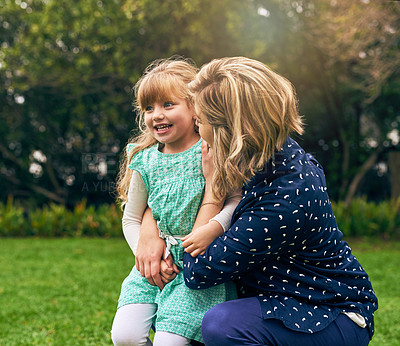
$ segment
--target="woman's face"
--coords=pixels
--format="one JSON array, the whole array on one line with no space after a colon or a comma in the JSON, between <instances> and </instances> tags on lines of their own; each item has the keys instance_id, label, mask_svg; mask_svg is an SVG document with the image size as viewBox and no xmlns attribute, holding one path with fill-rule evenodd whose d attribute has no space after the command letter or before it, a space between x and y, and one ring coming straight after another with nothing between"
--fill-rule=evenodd
<instances>
[{"instance_id":1,"label":"woman's face","mask_svg":"<svg viewBox=\"0 0 400 346\"><path fill-rule=\"evenodd\" d=\"M205 116L200 111L197 107L195 107L196 111L196 124L199 128L199 132L201 137L206 141L211 148L212 148L214 140L213 129L211 125L208 122Z\"/></svg>"}]
</instances>

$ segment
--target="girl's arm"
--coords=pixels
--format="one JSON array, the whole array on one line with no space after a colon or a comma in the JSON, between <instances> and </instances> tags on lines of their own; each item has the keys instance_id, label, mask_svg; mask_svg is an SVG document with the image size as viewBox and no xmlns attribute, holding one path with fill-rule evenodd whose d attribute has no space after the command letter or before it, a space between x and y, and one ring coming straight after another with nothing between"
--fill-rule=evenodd
<instances>
[{"instance_id":1,"label":"girl's arm","mask_svg":"<svg viewBox=\"0 0 400 346\"><path fill-rule=\"evenodd\" d=\"M161 288L164 286L160 276L160 264L165 248L165 243L158 235L158 230L155 221L152 217L151 211L147 206L148 193L140 174L136 171L133 172L128 193L128 201L125 206L122 221L124 235L131 249L135 256L136 267L142 276L146 277L150 284L155 285Z\"/></svg>"},{"instance_id":2,"label":"girl's arm","mask_svg":"<svg viewBox=\"0 0 400 346\"><path fill-rule=\"evenodd\" d=\"M225 232L229 229L231 222L232 217L235 210L242 197L241 191L236 192L228 195L225 201L223 208L219 213L209 221L216 221L220 224L223 229L224 233Z\"/></svg>"},{"instance_id":3,"label":"girl's arm","mask_svg":"<svg viewBox=\"0 0 400 346\"><path fill-rule=\"evenodd\" d=\"M146 188L141 176L137 171L133 171L132 177L130 183L128 194L128 201L125 206L122 219L122 227L124 236L134 255L136 255L137 247L139 239L139 235L142 222L143 215L145 210L147 206L147 202L148 196Z\"/></svg>"},{"instance_id":4,"label":"girl's arm","mask_svg":"<svg viewBox=\"0 0 400 346\"><path fill-rule=\"evenodd\" d=\"M232 215L240 199L241 195L239 191L227 198L226 202L216 200L212 193L211 182L214 171L214 166L212 162L212 152L205 141L203 141L202 152L202 160L203 174L206 181L204 197L192 232L182 239L185 251L194 257L205 252L206 248L217 238L222 235L229 227ZM221 210L223 204L223 209Z\"/></svg>"},{"instance_id":5,"label":"girl's arm","mask_svg":"<svg viewBox=\"0 0 400 346\"><path fill-rule=\"evenodd\" d=\"M208 224L211 218L215 217L221 210L224 204L224 199L219 200L213 195L212 188L212 179L214 172L214 166L212 156L212 151L209 147L207 143L203 139L202 146L202 165L203 175L205 179L205 191L203 197L202 203L198 212L195 223L192 229L195 229L201 226Z\"/></svg>"},{"instance_id":6,"label":"girl's arm","mask_svg":"<svg viewBox=\"0 0 400 346\"><path fill-rule=\"evenodd\" d=\"M241 198L241 194L236 193L226 199L223 209L206 224L193 229L191 233L182 239L185 250L188 253L193 257L204 253L207 247L217 238L224 234L224 233L230 226L232 216Z\"/></svg>"}]
</instances>

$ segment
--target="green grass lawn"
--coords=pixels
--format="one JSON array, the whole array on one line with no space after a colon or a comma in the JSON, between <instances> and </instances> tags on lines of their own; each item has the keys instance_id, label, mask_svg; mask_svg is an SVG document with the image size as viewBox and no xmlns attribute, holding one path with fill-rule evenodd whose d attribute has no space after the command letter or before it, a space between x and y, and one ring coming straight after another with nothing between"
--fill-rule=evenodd
<instances>
[{"instance_id":1,"label":"green grass lawn","mask_svg":"<svg viewBox=\"0 0 400 346\"><path fill-rule=\"evenodd\" d=\"M120 239L14 239L0 238L0 345L111 345L110 330L122 281L129 272L133 263L133 257L124 240ZM350 241L353 252L368 272L379 300L380 309L375 313L376 333L370 345L398 345L400 338L400 272L398 268L400 261L400 243L385 243L368 241Z\"/></svg>"}]
</instances>

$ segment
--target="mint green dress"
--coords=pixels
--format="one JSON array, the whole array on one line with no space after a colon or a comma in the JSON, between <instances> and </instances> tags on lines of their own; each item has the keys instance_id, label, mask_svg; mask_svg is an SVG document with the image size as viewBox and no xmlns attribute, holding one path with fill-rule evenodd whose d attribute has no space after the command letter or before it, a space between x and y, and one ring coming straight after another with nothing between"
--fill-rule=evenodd
<instances>
[{"instance_id":1,"label":"mint green dress","mask_svg":"<svg viewBox=\"0 0 400 346\"><path fill-rule=\"evenodd\" d=\"M183 252L182 241L173 237L181 237L189 234L193 227L202 198L205 181L202 174L201 161L201 139L194 146L184 152L173 154L164 154L158 150L158 145L142 150L134 156L128 168L139 172L146 186L148 194L148 204L152 211L160 232L160 236L165 240L177 266L182 269L182 260ZM149 284L146 278L142 277L135 266L122 285L118 308L127 304L142 303L157 303L157 315L153 323L157 330L178 334L190 339L202 342L201 333L201 322L206 311L217 304L237 297L235 285L231 282L202 290L191 290L185 284L182 270L174 280L165 286L163 290ZM128 147L128 152L133 147Z\"/></svg>"}]
</instances>

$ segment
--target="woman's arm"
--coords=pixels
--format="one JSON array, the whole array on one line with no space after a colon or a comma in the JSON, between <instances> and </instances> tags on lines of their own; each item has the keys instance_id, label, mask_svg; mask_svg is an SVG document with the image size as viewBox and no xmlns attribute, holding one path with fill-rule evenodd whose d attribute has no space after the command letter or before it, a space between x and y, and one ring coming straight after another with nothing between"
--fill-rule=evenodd
<instances>
[{"instance_id":1,"label":"woman's arm","mask_svg":"<svg viewBox=\"0 0 400 346\"><path fill-rule=\"evenodd\" d=\"M265 260L271 255L275 256L280 253L285 253L299 244L295 239L303 227L306 217L303 209L286 200L280 200L278 209L276 199L270 201L266 200L260 200L244 210L223 236L216 239L207 249L204 255L199 255L194 259L188 254L184 253L183 260L183 271L186 285L192 289L207 288L231 280L250 270L253 266L260 266L260 260Z\"/></svg>"}]
</instances>

